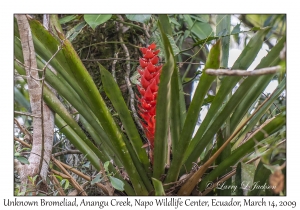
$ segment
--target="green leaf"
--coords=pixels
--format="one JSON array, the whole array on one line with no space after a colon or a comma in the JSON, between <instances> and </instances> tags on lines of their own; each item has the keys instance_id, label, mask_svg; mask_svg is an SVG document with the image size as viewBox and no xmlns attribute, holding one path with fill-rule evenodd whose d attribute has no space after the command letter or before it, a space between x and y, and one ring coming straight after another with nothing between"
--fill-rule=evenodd
<instances>
[{"instance_id":1,"label":"green leaf","mask_svg":"<svg viewBox=\"0 0 300 210\"><path fill-rule=\"evenodd\" d=\"M88 156L91 154L96 155L94 154L99 154L96 156L101 156L100 152L96 147L88 138L84 132L82 130L78 124L74 119L69 113L67 109L66 109L55 95L51 92L47 86L45 86L43 90L44 93L43 98L47 105L65 121L76 133L80 138L81 141L82 139L89 148ZM97 165L99 169L97 160L94 159L92 160L97 162L92 162L93 166Z\"/></svg>"},{"instance_id":2,"label":"green leaf","mask_svg":"<svg viewBox=\"0 0 300 210\"><path fill-rule=\"evenodd\" d=\"M180 51L178 47L175 42L173 37L167 34L166 34L169 40L171 47L173 51L175 57L177 54L179 54Z\"/></svg>"},{"instance_id":3,"label":"green leaf","mask_svg":"<svg viewBox=\"0 0 300 210\"><path fill-rule=\"evenodd\" d=\"M242 183L243 181L244 185L248 185L249 183L250 187L253 183L254 176L255 170L256 168L254 164L251 164L241 163L242 169Z\"/></svg>"},{"instance_id":4,"label":"green leaf","mask_svg":"<svg viewBox=\"0 0 300 210\"><path fill-rule=\"evenodd\" d=\"M249 154L255 150L255 146L260 144L260 142L266 138L266 134L271 135L281 129L283 125L284 125L286 121L284 112L272 119L266 124L264 126L261 130L254 135L238 148L232 152L232 153L227 159L222 161L217 167L206 176L203 178L199 185L199 189L200 191L204 190L208 181L212 181L214 180L219 176L224 174L224 170L229 167L234 165L242 158L248 154Z\"/></svg>"},{"instance_id":5,"label":"green leaf","mask_svg":"<svg viewBox=\"0 0 300 210\"><path fill-rule=\"evenodd\" d=\"M223 31L224 34L222 34L223 36L229 34L231 23L231 15L217 15L217 19L216 21L218 24L216 28L216 33L220 36L219 32L220 33ZM229 50L230 36L226 36L221 38L222 51L222 55L221 62L220 66L227 68L228 66Z\"/></svg>"},{"instance_id":6,"label":"green leaf","mask_svg":"<svg viewBox=\"0 0 300 210\"><path fill-rule=\"evenodd\" d=\"M66 37L68 38L70 42L72 42L82 30L86 25L87 24L83 21L80 23L79 23L71 29L66 33Z\"/></svg>"},{"instance_id":7,"label":"green leaf","mask_svg":"<svg viewBox=\"0 0 300 210\"><path fill-rule=\"evenodd\" d=\"M101 179L102 175L103 174L98 173L100 174L97 174L93 180L91 181L91 185L94 185L96 183L101 182L102 178Z\"/></svg>"},{"instance_id":8,"label":"green leaf","mask_svg":"<svg viewBox=\"0 0 300 210\"><path fill-rule=\"evenodd\" d=\"M134 150L140 161L143 165L145 171L149 172L150 163L149 162L145 149L142 148L143 144L143 143L136 126L133 120L125 102L122 95L121 91L119 87L110 73L100 64L99 65L101 73L101 78L103 85L104 90L106 94L109 98L117 112L123 124L125 130L128 136L132 146L133 146Z\"/></svg>"},{"instance_id":9,"label":"green leaf","mask_svg":"<svg viewBox=\"0 0 300 210\"><path fill-rule=\"evenodd\" d=\"M74 49L71 43L67 40L65 40L63 50L62 50L64 54L68 64L75 78L78 85L81 89L84 95L82 97L89 106L99 121L103 129L106 133L115 150L117 151L116 155L118 155L120 160L123 162L124 167L128 174L131 179L132 183L137 194L142 195L148 194L147 190L142 180L141 179L140 175L137 171L135 159L130 156L134 153L130 153L128 150L132 148L127 148L127 143L119 128L116 124L113 118L90 75L81 61ZM63 34L60 34L61 38L63 38Z\"/></svg>"},{"instance_id":10,"label":"green leaf","mask_svg":"<svg viewBox=\"0 0 300 210\"><path fill-rule=\"evenodd\" d=\"M196 15L190 15L190 17L201 22L208 23L210 18L210 15L208 14L200 14Z\"/></svg>"},{"instance_id":11,"label":"green leaf","mask_svg":"<svg viewBox=\"0 0 300 210\"><path fill-rule=\"evenodd\" d=\"M206 98L205 98L203 102L203 106L211 104L215 97L216 96L212 95L208 94Z\"/></svg>"},{"instance_id":12,"label":"green leaf","mask_svg":"<svg viewBox=\"0 0 300 210\"><path fill-rule=\"evenodd\" d=\"M242 181L242 171L241 162L239 162L236 168L235 182L235 186L237 187L236 191L236 195L239 196L243 196Z\"/></svg>"},{"instance_id":13,"label":"green leaf","mask_svg":"<svg viewBox=\"0 0 300 210\"><path fill-rule=\"evenodd\" d=\"M260 161L256 169L253 184L254 182L257 186L261 186L268 185L268 180L271 173L271 171L265 167L262 161ZM254 188L252 189L253 186L251 184L250 192L249 190L248 196L257 196L261 194L264 189L256 188Z\"/></svg>"},{"instance_id":14,"label":"green leaf","mask_svg":"<svg viewBox=\"0 0 300 210\"><path fill-rule=\"evenodd\" d=\"M163 42L160 35L158 33L154 33L154 38L155 42L157 45L161 50L159 54L162 56L160 57L165 57L164 52L165 51ZM174 40L173 36L166 34L169 41L175 57L177 55L181 52L180 51Z\"/></svg>"},{"instance_id":15,"label":"green leaf","mask_svg":"<svg viewBox=\"0 0 300 210\"><path fill-rule=\"evenodd\" d=\"M150 169L149 171L150 165L149 160L147 155L145 149L142 148L143 144L136 126L133 120L125 102L122 96L121 90L110 73L100 64L99 65L101 72L101 78L103 85L104 90L106 94L109 98L117 112L122 122L129 139L130 143L125 137L123 138L134 164L137 170L145 184L148 190L152 190L152 186L148 176L146 176L151 174Z\"/></svg>"},{"instance_id":16,"label":"green leaf","mask_svg":"<svg viewBox=\"0 0 300 210\"><path fill-rule=\"evenodd\" d=\"M138 71L135 71L130 78L131 83L136 84L134 85L139 85L140 83L139 78L140 80L140 75Z\"/></svg>"},{"instance_id":17,"label":"green leaf","mask_svg":"<svg viewBox=\"0 0 300 210\"><path fill-rule=\"evenodd\" d=\"M173 150L173 159L165 181L167 183L176 181L178 177L180 168L183 164L183 159L184 155L192 137L196 123L197 123L199 113L206 94L210 87L212 83L216 77L208 75L204 71L209 68L218 69L220 64L220 41L218 41L212 48L210 52L204 69L198 85L188 111L185 122L182 129L177 148L177 150Z\"/></svg>"},{"instance_id":18,"label":"green leaf","mask_svg":"<svg viewBox=\"0 0 300 210\"><path fill-rule=\"evenodd\" d=\"M112 16L111 14L105 14L91 15L85 14L84 17L84 19L93 30L95 30L95 28L101 24L102 24L109 20Z\"/></svg>"},{"instance_id":19,"label":"green leaf","mask_svg":"<svg viewBox=\"0 0 300 210\"><path fill-rule=\"evenodd\" d=\"M61 132L63 132L70 141L77 149L81 151L81 153L85 155L87 154L87 158L93 165L97 170L100 170L99 164L99 160L98 158L93 151L86 143L86 142L81 139L72 128L72 127L67 124L58 114L55 114L55 124L57 125Z\"/></svg>"},{"instance_id":20,"label":"green leaf","mask_svg":"<svg viewBox=\"0 0 300 210\"><path fill-rule=\"evenodd\" d=\"M121 180L111 176L109 176L110 181L113 187L118 190L120 191L124 191L124 184Z\"/></svg>"},{"instance_id":21,"label":"green leaf","mask_svg":"<svg viewBox=\"0 0 300 210\"><path fill-rule=\"evenodd\" d=\"M257 31L261 29L260 27L254 27L250 29L253 31Z\"/></svg>"},{"instance_id":22,"label":"green leaf","mask_svg":"<svg viewBox=\"0 0 300 210\"><path fill-rule=\"evenodd\" d=\"M29 164L29 162L25 157L21 156L16 156L14 157L22 163L25 164Z\"/></svg>"},{"instance_id":23,"label":"green leaf","mask_svg":"<svg viewBox=\"0 0 300 210\"><path fill-rule=\"evenodd\" d=\"M170 101L171 99L170 108L170 128L172 145L172 149L175 149L177 145L179 140L179 136L184 120L186 112L184 101L184 97L183 94L181 81L179 75L178 70L175 68L171 77L171 92ZM172 34L172 29L167 15L159 15L159 20L162 26L162 30L167 36L172 48L173 52L178 51L178 48L174 41ZM165 48L161 38L158 35L159 43L163 52L165 51ZM174 62L176 62L175 58L174 57Z\"/></svg>"},{"instance_id":24,"label":"green leaf","mask_svg":"<svg viewBox=\"0 0 300 210\"><path fill-rule=\"evenodd\" d=\"M14 87L14 99L17 103L25 108L26 108L26 109L29 113L31 109L29 101L25 98L25 96L21 93L17 87Z\"/></svg>"},{"instance_id":25,"label":"green leaf","mask_svg":"<svg viewBox=\"0 0 300 210\"><path fill-rule=\"evenodd\" d=\"M69 22L75 19L76 19L77 16L75 15L69 15L64 17L60 19L59 18L59 23L62 24L68 23Z\"/></svg>"},{"instance_id":26,"label":"green leaf","mask_svg":"<svg viewBox=\"0 0 300 210\"><path fill-rule=\"evenodd\" d=\"M54 175L55 177L61 181L62 179L62 177L58 175Z\"/></svg>"},{"instance_id":27,"label":"green leaf","mask_svg":"<svg viewBox=\"0 0 300 210\"><path fill-rule=\"evenodd\" d=\"M107 160L104 164L105 171L108 172L109 172L108 167L110 162L108 161Z\"/></svg>"},{"instance_id":28,"label":"green leaf","mask_svg":"<svg viewBox=\"0 0 300 210\"><path fill-rule=\"evenodd\" d=\"M241 24L237 24L233 29L231 32L231 35L237 34L241 32L240 27Z\"/></svg>"},{"instance_id":29,"label":"green leaf","mask_svg":"<svg viewBox=\"0 0 300 210\"><path fill-rule=\"evenodd\" d=\"M214 35L211 27L209 23L197 22L199 21L193 21L190 16L191 15L183 15L184 18L187 23L189 30L191 30L193 34L195 34L198 39L204 39L206 38Z\"/></svg>"},{"instance_id":30,"label":"green leaf","mask_svg":"<svg viewBox=\"0 0 300 210\"><path fill-rule=\"evenodd\" d=\"M211 141L213 137L217 132L220 127L225 121L231 113L236 106L238 105L237 101L240 100L240 102L242 98L238 98L235 95L237 102L231 102L232 108L228 107L226 108L231 109L223 112L223 115L219 114L223 109L222 105L227 96L232 90L235 85L240 81L240 77L225 77L222 81L220 88L216 95L206 116L191 142L188 147L185 157L186 163L185 167L189 170L192 166L192 162L196 160L205 148L209 141ZM266 28L257 32L251 39L239 57L234 64L232 68L235 69L247 69L255 59L257 54L261 48L263 41L264 37L268 32L271 28ZM205 138L201 137L207 132L211 133ZM249 90L249 88L245 88L245 92ZM242 97L246 95L241 93ZM218 115L221 117L217 120ZM201 151L198 149L201 148Z\"/></svg>"},{"instance_id":31,"label":"green leaf","mask_svg":"<svg viewBox=\"0 0 300 210\"><path fill-rule=\"evenodd\" d=\"M216 23L217 22L216 32L219 36L221 35L225 37L221 37L221 46L222 44L221 53L221 59L220 66L224 68L228 68L229 48L230 40L230 36L224 36L229 34L230 30L231 22L231 15L217 15ZM220 136L224 135L223 136L223 138L218 138L217 145L217 149L218 149L224 144L225 140L229 138L231 133L230 132L230 117L226 118L225 127L222 129L225 131L220 131ZM229 143L219 156L216 164L218 164L228 157L231 153L231 146ZM231 195L232 192L231 189L225 189L223 190L219 190L219 195ZM232 183L232 179L228 179L225 183L225 185L231 185ZM231 171L230 167L225 170L225 174ZM227 96L228 100L230 98L232 94L231 93ZM214 82L219 83L222 81L218 80L217 80ZM217 84L217 87L221 85Z\"/></svg>"},{"instance_id":32,"label":"green leaf","mask_svg":"<svg viewBox=\"0 0 300 210\"><path fill-rule=\"evenodd\" d=\"M167 37L165 33L164 34L164 29L165 25L162 25L159 21L159 29L160 29L165 49L165 58L166 62L162 68L162 72L160 76L159 90L158 91L156 110L156 119L155 136L154 159L153 173L153 177L159 179L162 174L164 173L166 161L167 137L168 136L170 113L170 106L171 82L171 77L173 73L175 66L175 62L173 52L171 46ZM165 16L160 15L159 18L163 20ZM170 21L166 21L168 25Z\"/></svg>"},{"instance_id":33,"label":"green leaf","mask_svg":"<svg viewBox=\"0 0 300 210\"><path fill-rule=\"evenodd\" d=\"M65 179L65 183L64 187L65 191L69 186L69 180Z\"/></svg>"},{"instance_id":34,"label":"green leaf","mask_svg":"<svg viewBox=\"0 0 300 210\"><path fill-rule=\"evenodd\" d=\"M152 178L152 180L155 190L155 196L165 196L165 193L164 188L161 181L158 180L154 178Z\"/></svg>"},{"instance_id":35,"label":"green leaf","mask_svg":"<svg viewBox=\"0 0 300 210\"><path fill-rule=\"evenodd\" d=\"M126 14L126 16L129 20L138 22L143 23L145 23L149 21L151 17L151 15L132 15Z\"/></svg>"},{"instance_id":36,"label":"green leaf","mask_svg":"<svg viewBox=\"0 0 300 210\"><path fill-rule=\"evenodd\" d=\"M243 83L247 84L248 85L250 90L245 99L237 108L233 114L231 118L231 130L234 130L243 117L247 112L251 106L257 99L262 93L274 76L274 75L270 74L272 75L263 75L258 78L258 79L254 77L248 77ZM272 49L261 61L256 68L256 69L268 67L277 65L279 61L279 56L280 52L284 46L285 40L285 38L282 38Z\"/></svg>"}]
</instances>

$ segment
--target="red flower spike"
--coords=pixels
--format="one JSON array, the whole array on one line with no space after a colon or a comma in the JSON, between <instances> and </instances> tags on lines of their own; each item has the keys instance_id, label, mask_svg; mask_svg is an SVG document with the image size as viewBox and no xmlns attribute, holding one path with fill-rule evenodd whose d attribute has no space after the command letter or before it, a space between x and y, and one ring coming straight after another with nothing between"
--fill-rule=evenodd
<instances>
[{"instance_id":1,"label":"red flower spike","mask_svg":"<svg viewBox=\"0 0 300 210\"><path fill-rule=\"evenodd\" d=\"M144 70L140 69L137 69L141 77L144 73Z\"/></svg>"},{"instance_id":2,"label":"red flower spike","mask_svg":"<svg viewBox=\"0 0 300 210\"><path fill-rule=\"evenodd\" d=\"M153 94L149 85L144 95L144 99L147 101L152 101L154 98Z\"/></svg>"},{"instance_id":3,"label":"red flower spike","mask_svg":"<svg viewBox=\"0 0 300 210\"><path fill-rule=\"evenodd\" d=\"M151 74L152 73L157 72L156 67L157 66L155 66L150 62L149 61L147 68Z\"/></svg>"},{"instance_id":4,"label":"red flower spike","mask_svg":"<svg viewBox=\"0 0 300 210\"><path fill-rule=\"evenodd\" d=\"M148 49L146 48L140 48L140 49L143 54L147 54L146 53Z\"/></svg>"},{"instance_id":5,"label":"red flower spike","mask_svg":"<svg viewBox=\"0 0 300 210\"><path fill-rule=\"evenodd\" d=\"M150 115L153 115L153 117L156 113L156 107L152 107L154 108L150 109L150 112L149 110Z\"/></svg>"},{"instance_id":6,"label":"red flower spike","mask_svg":"<svg viewBox=\"0 0 300 210\"><path fill-rule=\"evenodd\" d=\"M153 82L147 87L150 88L152 92L157 92L158 91L158 87L156 83L156 80L151 81Z\"/></svg>"},{"instance_id":7,"label":"red flower spike","mask_svg":"<svg viewBox=\"0 0 300 210\"><path fill-rule=\"evenodd\" d=\"M141 95L144 96L145 92L145 89L141 87L138 85L137 86L138 90Z\"/></svg>"},{"instance_id":8,"label":"red flower spike","mask_svg":"<svg viewBox=\"0 0 300 210\"><path fill-rule=\"evenodd\" d=\"M146 102L144 101L143 100L142 106L144 109L149 110L150 110L152 106Z\"/></svg>"},{"instance_id":9,"label":"red flower spike","mask_svg":"<svg viewBox=\"0 0 300 210\"><path fill-rule=\"evenodd\" d=\"M153 43L149 45L148 48L149 49L154 50L156 47L156 45L157 44Z\"/></svg>"},{"instance_id":10,"label":"red flower spike","mask_svg":"<svg viewBox=\"0 0 300 210\"><path fill-rule=\"evenodd\" d=\"M156 100L154 100L150 102L151 106L155 108L154 106L156 106Z\"/></svg>"},{"instance_id":11,"label":"red flower spike","mask_svg":"<svg viewBox=\"0 0 300 210\"><path fill-rule=\"evenodd\" d=\"M142 76L141 81L141 83L144 89L148 89L147 88L150 84L150 82L145 79L146 78Z\"/></svg>"},{"instance_id":12,"label":"red flower spike","mask_svg":"<svg viewBox=\"0 0 300 210\"><path fill-rule=\"evenodd\" d=\"M159 78L160 74L159 73L153 78L155 79L157 84L159 84Z\"/></svg>"},{"instance_id":13,"label":"red flower spike","mask_svg":"<svg viewBox=\"0 0 300 210\"><path fill-rule=\"evenodd\" d=\"M156 72L160 71L162 69L162 65L158 66L155 66L155 68ZM149 62L148 66L150 64ZM152 63L151 62L151 64L152 64Z\"/></svg>"},{"instance_id":14,"label":"red flower spike","mask_svg":"<svg viewBox=\"0 0 300 210\"><path fill-rule=\"evenodd\" d=\"M141 58L139 58L139 62L141 67L144 68L149 64L144 60Z\"/></svg>"},{"instance_id":15,"label":"red flower spike","mask_svg":"<svg viewBox=\"0 0 300 210\"><path fill-rule=\"evenodd\" d=\"M148 67L146 67L143 74L143 78L144 76L146 80L150 81L153 77L154 76L150 74L147 68Z\"/></svg>"},{"instance_id":16,"label":"red flower spike","mask_svg":"<svg viewBox=\"0 0 300 210\"><path fill-rule=\"evenodd\" d=\"M160 51L161 50L157 50L153 52L153 54L158 55L158 54Z\"/></svg>"},{"instance_id":17,"label":"red flower spike","mask_svg":"<svg viewBox=\"0 0 300 210\"><path fill-rule=\"evenodd\" d=\"M143 57L138 60L140 65L137 69L141 77L140 81L140 85L137 86L141 99L138 95L136 97L138 101L138 113L141 118L141 123L148 141L149 149L149 155L151 163L153 163L153 156L154 142L156 122L156 101L159 85L159 79L162 68L162 65L156 65L159 61L159 57L157 56L160 50L155 50L157 44L153 43L146 48L140 48L141 52L143 53Z\"/></svg>"},{"instance_id":18,"label":"red flower spike","mask_svg":"<svg viewBox=\"0 0 300 210\"><path fill-rule=\"evenodd\" d=\"M154 56L154 58L153 56L151 60L150 58L150 61L153 65L157 64L159 60L158 56Z\"/></svg>"},{"instance_id":19,"label":"red flower spike","mask_svg":"<svg viewBox=\"0 0 300 210\"><path fill-rule=\"evenodd\" d=\"M153 52L150 50L146 50L148 51L144 54L144 58L149 59L153 58L154 56Z\"/></svg>"}]
</instances>

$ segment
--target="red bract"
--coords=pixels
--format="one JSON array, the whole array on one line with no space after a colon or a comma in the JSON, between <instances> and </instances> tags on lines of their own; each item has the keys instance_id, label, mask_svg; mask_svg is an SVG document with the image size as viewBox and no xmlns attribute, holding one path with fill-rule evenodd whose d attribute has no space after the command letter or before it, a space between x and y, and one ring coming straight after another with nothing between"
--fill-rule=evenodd
<instances>
[{"instance_id":1,"label":"red bract","mask_svg":"<svg viewBox=\"0 0 300 210\"><path fill-rule=\"evenodd\" d=\"M141 77L140 80L140 85L138 85L138 90L140 94L140 97L136 96L139 102L138 109L139 114L142 119L141 124L142 124L147 138L149 142L149 149L150 147L149 155L152 163L153 161L153 156L154 142L156 119L155 121L156 111L156 101L158 89L159 79L162 67L160 64L160 66L156 65L159 61L159 57L157 55L159 52L159 50L155 50L157 44L153 43L146 48L140 48L140 49L144 57L139 59L140 66L138 67L138 71Z\"/></svg>"}]
</instances>

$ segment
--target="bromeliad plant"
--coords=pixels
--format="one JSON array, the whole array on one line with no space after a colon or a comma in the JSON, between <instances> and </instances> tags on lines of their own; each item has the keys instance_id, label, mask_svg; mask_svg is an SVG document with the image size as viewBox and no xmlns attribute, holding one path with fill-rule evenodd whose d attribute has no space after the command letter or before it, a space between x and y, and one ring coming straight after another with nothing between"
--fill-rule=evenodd
<instances>
[{"instance_id":1,"label":"bromeliad plant","mask_svg":"<svg viewBox=\"0 0 300 210\"><path fill-rule=\"evenodd\" d=\"M53 35L34 19L29 20L35 48L38 68L43 69L48 60L51 67L46 68L45 82L56 90L58 94L76 109L80 116L79 121L89 134L89 138L58 98L49 90L48 86L44 86L43 97L44 101L55 113L55 124L59 129L80 152L84 154L97 171L102 171L99 162L113 161L107 168L117 178L124 183L124 194L129 195L189 195L193 193L223 195L244 195L245 191L232 192L215 190L219 180L226 181L227 185L241 185L242 181L268 183L270 174L285 172L284 166L285 142L285 111L284 106L274 112L274 104L285 89L285 73L282 71L277 89L261 103L260 99L263 91L274 78L274 74L244 77L238 75L230 77L222 77L221 84L217 77L206 73L207 69L217 69L227 66L226 36L200 38L199 23L197 19L192 20L189 15L182 16L189 24L191 33L200 39L199 46L209 40L220 39L211 48L190 106L186 110L182 89L182 84L176 64L179 55L173 55L174 42L169 19L171 16L159 15L157 19L164 65L158 65L158 52L155 43L141 49L143 56L139 61L138 71L141 77L140 82L136 89L138 110L146 137L149 141L150 152L149 157L143 146L143 132L138 129L119 87L111 73L99 64L103 90L117 114L118 124L111 113L97 87L70 42L59 28L55 19L51 19L56 27L57 36ZM259 29L251 39L231 69L246 70L253 62L263 43L266 35L270 32L270 27ZM282 37L261 61L256 69L264 68L283 64L279 54L284 49L285 37ZM199 113L204 104L209 89L216 79L219 88L211 103L207 113L198 130L195 130ZM17 25L15 25L15 69L19 74L24 75L22 51ZM217 17L217 20L225 21L229 24L218 24L217 30L230 32L224 26L230 26L230 19ZM256 190L247 193L251 195L265 195L273 192L267 190ZM238 85L233 95L231 90ZM259 165L252 164L259 159ZM208 188L207 183L214 184ZM244 176L245 173L254 175Z\"/></svg>"}]
</instances>

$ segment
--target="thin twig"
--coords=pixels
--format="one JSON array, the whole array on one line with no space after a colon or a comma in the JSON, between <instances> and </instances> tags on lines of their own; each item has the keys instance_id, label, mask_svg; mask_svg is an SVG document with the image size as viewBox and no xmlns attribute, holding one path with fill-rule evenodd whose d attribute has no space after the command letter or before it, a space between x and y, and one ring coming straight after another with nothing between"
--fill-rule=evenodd
<instances>
[{"instance_id":1,"label":"thin twig","mask_svg":"<svg viewBox=\"0 0 300 210\"><path fill-rule=\"evenodd\" d=\"M14 140L20 142L20 143L28 148L31 148L32 146L24 141L16 137L14 137Z\"/></svg>"},{"instance_id":2,"label":"thin twig","mask_svg":"<svg viewBox=\"0 0 300 210\"><path fill-rule=\"evenodd\" d=\"M131 83L129 78L130 74L130 58L128 49L125 44L121 44L122 47L125 52L126 60L127 60L126 64L126 68L125 79L129 92L130 100L130 105L133 115L135 121L138 126L142 131L143 129L143 128L140 121L134 104L135 100L135 98ZM118 33L118 35L120 42L123 42L123 39L122 34L120 29L121 29L123 25L124 24L120 23ZM122 15L118 15L118 18L122 20L124 19L120 16Z\"/></svg>"},{"instance_id":3,"label":"thin twig","mask_svg":"<svg viewBox=\"0 0 300 210\"><path fill-rule=\"evenodd\" d=\"M25 68L29 68L29 66L27 66L20 61L16 58L13 59L20 65ZM31 70L40 71L44 71L41 69L31 67Z\"/></svg>"},{"instance_id":4,"label":"thin twig","mask_svg":"<svg viewBox=\"0 0 300 210\"><path fill-rule=\"evenodd\" d=\"M31 113L26 112L14 111L15 114L18 114L28 116L39 118L41 118L41 115L35 115Z\"/></svg>"},{"instance_id":5,"label":"thin twig","mask_svg":"<svg viewBox=\"0 0 300 210\"><path fill-rule=\"evenodd\" d=\"M74 189L73 191L68 194L68 196L76 196L80 193L76 190L78 189ZM80 186L83 188L84 188L90 184L90 183L91 182L87 181Z\"/></svg>"},{"instance_id":6,"label":"thin twig","mask_svg":"<svg viewBox=\"0 0 300 210\"><path fill-rule=\"evenodd\" d=\"M59 195L62 196L66 196L66 193L65 195L64 191L61 186L59 182L53 172L49 175L49 177L50 179L53 184L55 189L57 190Z\"/></svg>"},{"instance_id":7,"label":"thin twig","mask_svg":"<svg viewBox=\"0 0 300 210\"><path fill-rule=\"evenodd\" d=\"M207 69L205 72L210 75L223 76L221 75L232 76L256 76L260 75L273 74L278 73L281 69L281 67L279 66L273 66L275 67L270 67L258 69L252 71L238 70L217 69Z\"/></svg>"},{"instance_id":8,"label":"thin twig","mask_svg":"<svg viewBox=\"0 0 300 210\"><path fill-rule=\"evenodd\" d=\"M115 58L117 59L113 60L112 66L112 70L110 71L112 71L112 75L115 81L117 82L116 78L116 74L115 67L118 60L117 61L118 55L117 51L115 54Z\"/></svg>"},{"instance_id":9,"label":"thin twig","mask_svg":"<svg viewBox=\"0 0 300 210\"><path fill-rule=\"evenodd\" d=\"M51 158L54 164L62 170L64 174L66 174L70 179L70 181L74 187L75 188L79 191L77 192L80 192L81 195L87 196L87 193L85 191L78 183L69 173L63 166L60 161L59 161L52 156Z\"/></svg>"},{"instance_id":10,"label":"thin twig","mask_svg":"<svg viewBox=\"0 0 300 210\"><path fill-rule=\"evenodd\" d=\"M86 48L88 48L92 46L94 46L106 44L128 44L136 48L139 48L139 46L134 45L128 42L111 41L110 41L106 42L100 42L88 45L89 46L85 46L77 50L78 51L80 51ZM83 60L85 60L84 58Z\"/></svg>"},{"instance_id":11,"label":"thin twig","mask_svg":"<svg viewBox=\"0 0 300 210\"><path fill-rule=\"evenodd\" d=\"M30 141L31 143L33 139L31 133L29 133L27 129L26 129L20 124L16 118L14 118L14 121L15 123L25 135L24 139L26 139Z\"/></svg>"},{"instance_id":12,"label":"thin twig","mask_svg":"<svg viewBox=\"0 0 300 210\"><path fill-rule=\"evenodd\" d=\"M52 169L49 171L57 175L58 175L64 179L66 179L70 180L70 177L67 175L61 172L54 169Z\"/></svg>"},{"instance_id":13,"label":"thin twig","mask_svg":"<svg viewBox=\"0 0 300 210\"><path fill-rule=\"evenodd\" d=\"M106 189L107 189L110 196L113 195L114 191L114 189L109 181L108 176L107 178L106 172L102 163L100 159L99 162L100 167L103 177L104 180L106 184Z\"/></svg>"},{"instance_id":14,"label":"thin twig","mask_svg":"<svg viewBox=\"0 0 300 210\"><path fill-rule=\"evenodd\" d=\"M67 151L58 152L53 154L51 154L55 157L68 154L80 154L82 153L78 150L65 150Z\"/></svg>"},{"instance_id":15,"label":"thin twig","mask_svg":"<svg viewBox=\"0 0 300 210\"><path fill-rule=\"evenodd\" d=\"M92 178L91 177L86 175L72 167L64 163L59 161L61 165L65 167L67 169L71 171L77 175L88 181L92 181ZM102 191L108 195L109 195L109 191L103 184L99 183L95 183L101 190L102 188Z\"/></svg>"},{"instance_id":16,"label":"thin twig","mask_svg":"<svg viewBox=\"0 0 300 210\"><path fill-rule=\"evenodd\" d=\"M146 35L148 39L150 39L150 35L148 31L149 30L145 24L143 23L142 25Z\"/></svg>"}]
</instances>

